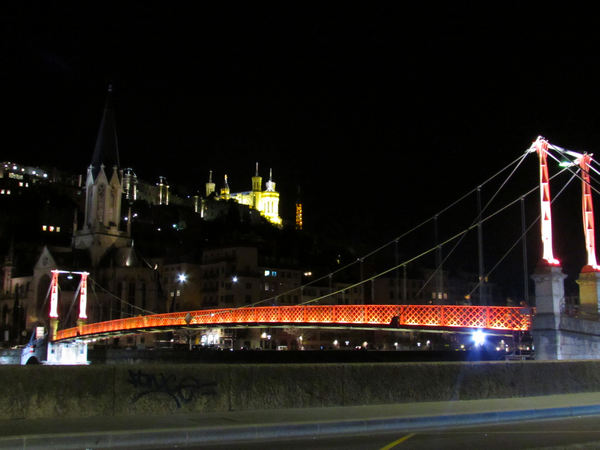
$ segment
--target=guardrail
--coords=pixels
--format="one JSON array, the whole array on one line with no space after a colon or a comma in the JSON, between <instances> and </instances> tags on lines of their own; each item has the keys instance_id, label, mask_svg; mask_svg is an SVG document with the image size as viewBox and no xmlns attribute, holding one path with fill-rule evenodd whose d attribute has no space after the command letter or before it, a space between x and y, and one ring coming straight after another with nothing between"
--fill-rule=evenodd
<instances>
[{"instance_id":1,"label":"guardrail","mask_svg":"<svg viewBox=\"0 0 600 450\"><path fill-rule=\"evenodd\" d=\"M193 311L141 316L89 324L78 327L58 331L56 340L61 340L122 331L197 325L214 325L270 323L311 324L385 325L439 327L455 327L515 331L529 330L531 326L531 318L535 311L531 308L483 306L436 305L304 305L297 306L250 307Z\"/></svg>"}]
</instances>

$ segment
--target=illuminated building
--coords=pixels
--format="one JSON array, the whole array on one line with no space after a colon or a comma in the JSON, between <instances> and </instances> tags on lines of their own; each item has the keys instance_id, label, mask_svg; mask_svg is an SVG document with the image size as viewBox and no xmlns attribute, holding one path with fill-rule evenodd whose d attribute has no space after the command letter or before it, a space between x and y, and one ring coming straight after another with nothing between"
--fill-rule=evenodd
<instances>
[{"instance_id":1,"label":"illuminated building","mask_svg":"<svg viewBox=\"0 0 600 450\"><path fill-rule=\"evenodd\" d=\"M295 221L296 229L302 229L303 227L303 218L302 205L300 197L300 187L298 187L298 196L296 200L295 209L296 213L295 217Z\"/></svg>"},{"instance_id":2,"label":"illuminated building","mask_svg":"<svg viewBox=\"0 0 600 450\"><path fill-rule=\"evenodd\" d=\"M252 190L238 193L231 193L228 181L227 175L225 175L223 184L218 195L215 192L215 183L212 182L212 171L210 171L209 177L209 181L206 185L206 197L202 202L202 217L208 220L214 219L227 210L221 205L215 205L214 200L225 202L232 200L241 205L245 205L248 209L257 211L271 223L279 226L283 223L279 213L279 204L280 194L276 190L276 185L272 178L272 168L270 171L269 180L266 184L266 189L262 191L262 177L259 176L258 165L257 162L255 174L252 178Z\"/></svg>"},{"instance_id":3,"label":"illuminated building","mask_svg":"<svg viewBox=\"0 0 600 450\"><path fill-rule=\"evenodd\" d=\"M129 230L121 218L121 204L123 189L123 173L119 165L119 156L110 88L91 163L88 169L85 185L85 203L83 224L74 223L71 247L45 246L37 259L29 285L31 291L26 296L27 330L45 323L48 317L48 294L53 270L65 271L60 275L59 284L58 315L61 329L74 325L76 314L69 315L69 306L72 298L77 289L78 278L71 273L89 272L88 284L92 293L88 298L87 315L90 323L107 320L161 312L165 311L165 299L153 265L135 251ZM144 337L127 337L126 344L146 343Z\"/></svg>"}]
</instances>

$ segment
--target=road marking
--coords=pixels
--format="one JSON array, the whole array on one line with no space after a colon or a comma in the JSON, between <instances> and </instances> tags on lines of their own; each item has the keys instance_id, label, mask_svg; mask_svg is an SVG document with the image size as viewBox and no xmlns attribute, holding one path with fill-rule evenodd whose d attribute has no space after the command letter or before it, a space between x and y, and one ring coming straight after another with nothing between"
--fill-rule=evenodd
<instances>
[{"instance_id":1,"label":"road marking","mask_svg":"<svg viewBox=\"0 0 600 450\"><path fill-rule=\"evenodd\" d=\"M415 435L415 433L411 433L403 437L398 440L391 443L381 449L382 450L388 450L403 442L407 440Z\"/></svg>"}]
</instances>

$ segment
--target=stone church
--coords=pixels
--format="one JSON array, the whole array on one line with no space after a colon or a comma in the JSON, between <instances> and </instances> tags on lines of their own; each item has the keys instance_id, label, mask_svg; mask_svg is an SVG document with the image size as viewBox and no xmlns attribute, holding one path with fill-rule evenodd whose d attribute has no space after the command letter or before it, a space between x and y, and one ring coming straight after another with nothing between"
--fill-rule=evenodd
<instances>
[{"instance_id":1,"label":"stone church","mask_svg":"<svg viewBox=\"0 0 600 450\"><path fill-rule=\"evenodd\" d=\"M78 223L75 215L71 247L45 246L35 264L32 276L17 279L11 276L11 257L7 258L4 269L4 288L10 295L15 289L22 291L18 309L23 318L22 327L29 331L38 326L47 326L49 317L49 296L53 270L60 270L59 281L59 301L58 305L59 329L69 328L76 325L78 314L78 287L81 277L78 272L88 272L87 318L89 323L165 312L166 297L162 290L156 265L146 259L135 250L131 237L127 212L122 210L123 172L120 166L117 138L112 100L112 90L109 86L108 95L95 147L85 183L85 212L83 225ZM16 310L16 304L0 306L5 311Z\"/></svg>"}]
</instances>

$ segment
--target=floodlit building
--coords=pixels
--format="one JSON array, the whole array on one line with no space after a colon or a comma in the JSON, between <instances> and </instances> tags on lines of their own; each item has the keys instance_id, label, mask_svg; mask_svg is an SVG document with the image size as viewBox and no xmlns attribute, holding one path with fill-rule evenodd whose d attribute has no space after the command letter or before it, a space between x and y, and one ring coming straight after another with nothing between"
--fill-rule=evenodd
<instances>
[{"instance_id":1,"label":"floodlit building","mask_svg":"<svg viewBox=\"0 0 600 450\"><path fill-rule=\"evenodd\" d=\"M279 206L280 194L276 190L276 185L272 178L272 169L270 170L269 179L266 183L266 189L262 190L262 178L259 173L257 162L255 173L251 181L253 190L235 193L231 193L228 181L227 175L224 176L224 182L218 194L216 191L216 185L212 180L212 170L209 175L209 180L206 184L206 197L202 199L201 216L207 220L211 220L216 218L227 211L228 202L232 200L238 204L246 207L246 211L257 211L269 221L275 225L281 226L282 220L279 214Z\"/></svg>"}]
</instances>

